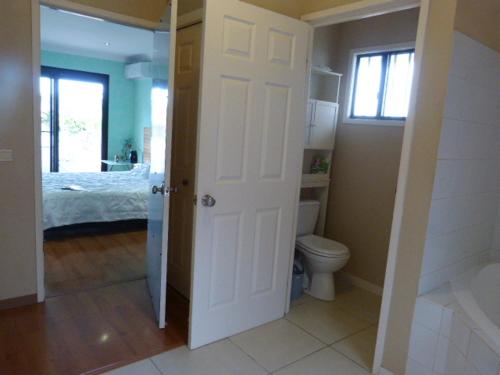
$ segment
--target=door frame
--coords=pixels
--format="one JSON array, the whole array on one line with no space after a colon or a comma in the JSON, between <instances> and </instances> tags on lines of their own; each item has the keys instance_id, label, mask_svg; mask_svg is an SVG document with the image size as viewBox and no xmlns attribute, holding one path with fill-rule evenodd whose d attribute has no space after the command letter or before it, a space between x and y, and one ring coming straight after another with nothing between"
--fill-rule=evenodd
<instances>
[{"instance_id":1,"label":"door frame","mask_svg":"<svg viewBox=\"0 0 500 375\"><path fill-rule=\"evenodd\" d=\"M424 41L430 0L363 0L355 3L331 8L324 10L303 15L301 19L315 28L348 22L385 14L416 8L420 8L415 45L415 69L410 102L409 114L406 121L401 156L391 231L382 297L382 302L378 327L375 353L372 370L374 374L389 374L388 370L381 367L384 355L385 343L389 322L389 315L393 292L395 288L396 262L398 255L405 199L404 193L410 169L409 160L412 148L415 125L415 119L412 115L416 107L416 97L418 86L417 82L422 68L421 60ZM310 60L312 56L312 42L311 44ZM292 272L290 269L290 280Z\"/></svg>"},{"instance_id":2,"label":"door frame","mask_svg":"<svg viewBox=\"0 0 500 375\"><path fill-rule=\"evenodd\" d=\"M42 184L41 161L41 127L40 108L39 81L41 74L41 61L40 57L41 49L41 35L40 6L43 5L104 19L108 21L128 26L154 31L162 29L162 24L93 7L83 5L67 0L31 0L31 19L32 59L33 91L33 119L34 141L34 167L35 239L36 277L37 283L36 287L37 301L39 303L44 302L46 297L45 286L45 277L43 243L43 205Z\"/></svg>"}]
</instances>

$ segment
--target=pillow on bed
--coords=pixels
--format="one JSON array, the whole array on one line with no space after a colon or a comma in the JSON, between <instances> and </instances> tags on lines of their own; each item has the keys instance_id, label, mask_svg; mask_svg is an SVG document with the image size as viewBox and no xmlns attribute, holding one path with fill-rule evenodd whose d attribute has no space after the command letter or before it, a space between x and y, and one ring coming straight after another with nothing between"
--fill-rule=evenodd
<instances>
[{"instance_id":1,"label":"pillow on bed","mask_svg":"<svg viewBox=\"0 0 500 375\"><path fill-rule=\"evenodd\" d=\"M149 177L150 165L145 163L144 164L136 163L138 164L134 164L134 166L132 170L130 171L132 175L140 176L145 179L148 179Z\"/></svg>"}]
</instances>

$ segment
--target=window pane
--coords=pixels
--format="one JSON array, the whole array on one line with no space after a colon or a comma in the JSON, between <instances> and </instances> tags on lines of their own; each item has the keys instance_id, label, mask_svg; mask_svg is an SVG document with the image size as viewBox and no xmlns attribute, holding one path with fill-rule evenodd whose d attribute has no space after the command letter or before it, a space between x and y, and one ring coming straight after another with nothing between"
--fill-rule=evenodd
<instances>
[{"instance_id":1,"label":"window pane","mask_svg":"<svg viewBox=\"0 0 500 375\"><path fill-rule=\"evenodd\" d=\"M102 105L104 88L101 83L88 82L66 79L59 79L59 172L96 172L101 171L102 119Z\"/></svg>"},{"instance_id":2,"label":"window pane","mask_svg":"<svg viewBox=\"0 0 500 375\"><path fill-rule=\"evenodd\" d=\"M50 170L50 161L51 137L50 132L46 132L42 131L41 136L41 141L42 163L42 172L46 173L51 171Z\"/></svg>"},{"instance_id":3,"label":"window pane","mask_svg":"<svg viewBox=\"0 0 500 375\"><path fill-rule=\"evenodd\" d=\"M40 80L41 109L41 125L42 131L50 131L51 111L51 79L47 77L41 77Z\"/></svg>"},{"instance_id":4,"label":"window pane","mask_svg":"<svg viewBox=\"0 0 500 375\"><path fill-rule=\"evenodd\" d=\"M406 117L408 112L410 95L414 64L414 53L400 53L391 55L389 57L385 96L382 111L382 116L387 117Z\"/></svg>"},{"instance_id":5,"label":"window pane","mask_svg":"<svg viewBox=\"0 0 500 375\"><path fill-rule=\"evenodd\" d=\"M153 87L151 93L151 98L152 126L161 126L165 124L167 119L168 90L168 89L160 87Z\"/></svg>"},{"instance_id":6,"label":"window pane","mask_svg":"<svg viewBox=\"0 0 500 375\"><path fill-rule=\"evenodd\" d=\"M379 100L379 91L382 69L382 56L378 55L374 56L360 57L357 72L357 77L353 100L353 115L356 117L360 116L371 117L377 116L377 112Z\"/></svg>"}]
</instances>

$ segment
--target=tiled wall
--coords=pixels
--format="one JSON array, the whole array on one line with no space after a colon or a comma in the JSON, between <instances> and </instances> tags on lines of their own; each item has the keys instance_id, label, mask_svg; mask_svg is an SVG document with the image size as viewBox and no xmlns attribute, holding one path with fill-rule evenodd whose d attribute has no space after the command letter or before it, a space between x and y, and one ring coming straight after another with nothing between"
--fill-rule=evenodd
<instances>
[{"instance_id":1,"label":"tiled wall","mask_svg":"<svg viewBox=\"0 0 500 375\"><path fill-rule=\"evenodd\" d=\"M456 302L449 291L443 291L440 295L436 294L422 296L417 299L408 359L406 375L500 375L500 357L489 345L477 325L468 318Z\"/></svg>"},{"instance_id":2,"label":"tiled wall","mask_svg":"<svg viewBox=\"0 0 500 375\"><path fill-rule=\"evenodd\" d=\"M456 31L453 59L438 156L436 175L420 284L420 295L436 288L478 262L490 253L496 228L496 245L500 253L500 224L497 220L500 196L500 54L490 49Z\"/></svg>"}]
</instances>

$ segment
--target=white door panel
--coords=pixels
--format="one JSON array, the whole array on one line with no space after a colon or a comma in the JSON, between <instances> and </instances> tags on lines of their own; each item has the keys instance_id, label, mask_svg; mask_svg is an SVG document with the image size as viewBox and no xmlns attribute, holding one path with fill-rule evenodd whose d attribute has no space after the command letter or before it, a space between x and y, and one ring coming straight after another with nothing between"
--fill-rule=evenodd
<instances>
[{"instance_id":1,"label":"white door panel","mask_svg":"<svg viewBox=\"0 0 500 375\"><path fill-rule=\"evenodd\" d=\"M157 320L160 328L164 328L166 323L167 250L168 241L169 209L169 195L159 191L153 194L152 189L149 200L147 254L147 282ZM170 166L172 123L172 106L168 104L168 100L172 100L173 94L166 100L167 108L164 108L165 116L157 122L153 121L151 125L151 155L150 186L163 187L163 190L170 186ZM175 31L177 2L174 0L168 10L167 22L172 26L171 32L159 31L154 32L154 43L155 51L152 62L155 71L161 73L162 84L168 83L168 88L172 90L174 81L173 64L167 69L165 61L161 59L161 55L170 43L169 57L173 59L175 55Z\"/></svg>"},{"instance_id":2,"label":"white door panel","mask_svg":"<svg viewBox=\"0 0 500 375\"><path fill-rule=\"evenodd\" d=\"M197 163L197 188L198 202L195 215L195 239L191 312L190 347L194 348L281 317L285 312L290 265L294 247L295 221L299 191L306 110L306 64L308 36L311 28L304 23L236 0L207 0L204 24L204 43L202 57L202 88ZM217 201L213 207L202 206L201 199L207 193Z\"/></svg>"}]
</instances>

